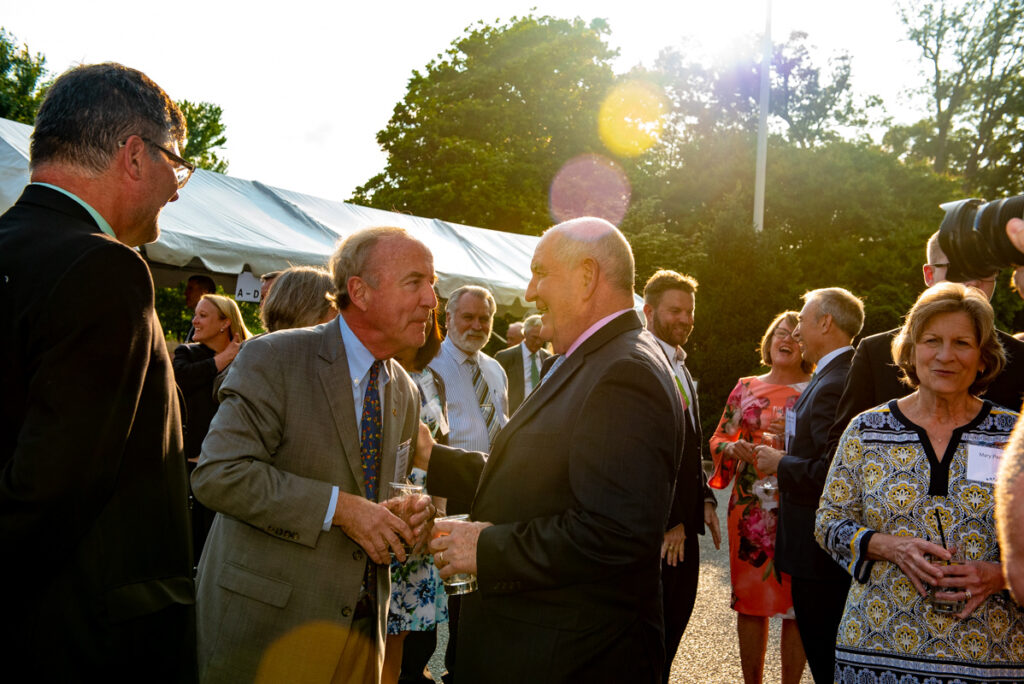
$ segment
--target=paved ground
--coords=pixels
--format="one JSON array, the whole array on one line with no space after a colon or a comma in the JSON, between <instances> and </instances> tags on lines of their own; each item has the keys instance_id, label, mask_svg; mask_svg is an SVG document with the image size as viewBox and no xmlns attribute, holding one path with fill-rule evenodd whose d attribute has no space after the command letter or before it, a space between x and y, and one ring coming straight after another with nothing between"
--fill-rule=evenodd
<instances>
[{"instance_id":1,"label":"paved ground","mask_svg":"<svg viewBox=\"0 0 1024 684\"><path fill-rule=\"evenodd\" d=\"M694 611L672 666L670 681L674 684L730 684L743 682L736 635L735 614L729 607L730 595L727 540L723 539L722 548L716 551L708 534L701 538L701 568L698 593ZM779 649L780 620L772 620L765 665L764 684L773 684L781 681ZM439 635L440 647L429 665L438 682L443 669L443 647L447 640L447 632L443 625ZM725 519L728 491L718 492L720 524L725 537ZM800 684L814 684L809 671L806 667Z\"/></svg>"}]
</instances>

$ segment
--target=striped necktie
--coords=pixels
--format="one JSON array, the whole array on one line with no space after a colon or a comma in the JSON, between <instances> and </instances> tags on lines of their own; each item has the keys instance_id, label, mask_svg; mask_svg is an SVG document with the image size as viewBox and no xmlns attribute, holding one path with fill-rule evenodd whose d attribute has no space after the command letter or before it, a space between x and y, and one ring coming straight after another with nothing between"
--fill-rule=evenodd
<instances>
[{"instance_id":1,"label":"striped necktie","mask_svg":"<svg viewBox=\"0 0 1024 684\"><path fill-rule=\"evenodd\" d=\"M475 393L488 434L489 443L493 444L494 438L500 427L494 404L489 401L489 387L486 380L483 376L476 358L468 356L467 361L472 367L472 381Z\"/></svg>"}]
</instances>

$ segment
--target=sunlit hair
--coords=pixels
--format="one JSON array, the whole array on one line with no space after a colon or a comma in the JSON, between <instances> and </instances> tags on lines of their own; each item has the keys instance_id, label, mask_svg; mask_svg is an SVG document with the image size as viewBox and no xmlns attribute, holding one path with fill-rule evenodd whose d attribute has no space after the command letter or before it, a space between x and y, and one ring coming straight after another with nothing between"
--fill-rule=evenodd
<instances>
[{"instance_id":1,"label":"sunlit hair","mask_svg":"<svg viewBox=\"0 0 1024 684\"><path fill-rule=\"evenodd\" d=\"M334 305L328 298L334 287L330 274L324 269L306 266L297 266L281 271L275 280L261 311L261 318L268 331L315 326L326 318Z\"/></svg>"},{"instance_id":2,"label":"sunlit hair","mask_svg":"<svg viewBox=\"0 0 1024 684\"><path fill-rule=\"evenodd\" d=\"M426 336L425 343L418 349L417 353L412 362L413 369L416 371L421 371L436 357L439 352L443 338L438 321L438 316L439 310L436 308L430 311L429 317L426 323Z\"/></svg>"},{"instance_id":3,"label":"sunlit hair","mask_svg":"<svg viewBox=\"0 0 1024 684\"><path fill-rule=\"evenodd\" d=\"M629 243L618 229L611 223L603 219L592 217L582 217L560 223L545 231L544 235L556 238L551 245L558 261L568 268L575 268L587 258L593 258L597 263L603 276L614 289L632 294L635 276L635 262Z\"/></svg>"},{"instance_id":4,"label":"sunlit hair","mask_svg":"<svg viewBox=\"0 0 1024 684\"><path fill-rule=\"evenodd\" d=\"M468 295L472 295L484 300L487 302L492 318L496 312L496 303L492 294L487 288L471 285L465 285L452 292L447 301L445 309L446 314L454 316L457 309L458 303L463 296Z\"/></svg>"},{"instance_id":5,"label":"sunlit hair","mask_svg":"<svg viewBox=\"0 0 1024 684\"><path fill-rule=\"evenodd\" d=\"M941 248L939 241L939 232L935 231L929 238L926 244L926 263L932 265L946 261L946 257Z\"/></svg>"},{"instance_id":6,"label":"sunlit hair","mask_svg":"<svg viewBox=\"0 0 1024 684\"><path fill-rule=\"evenodd\" d=\"M131 135L145 137L157 144L165 144L169 140L182 146L186 136L186 122L180 110L163 89L141 72L115 63L78 66L65 72L50 87L36 116L30 149L30 167L33 171L40 165L52 162L70 165L91 174L98 174L106 170L121 144ZM150 154L157 157L161 152L151 149Z\"/></svg>"},{"instance_id":7,"label":"sunlit hair","mask_svg":"<svg viewBox=\"0 0 1024 684\"><path fill-rule=\"evenodd\" d=\"M653 308L657 309L664 294L672 289L694 295L698 287L698 281L693 277L669 270L659 270L650 277L644 287L644 302Z\"/></svg>"},{"instance_id":8,"label":"sunlit hair","mask_svg":"<svg viewBox=\"0 0 1024 684\"><path fill-rule=\"evenodd\" d=\"M523 331L524 335L528 334L530 331L543 325L543 321L540 315L535 314L526 318L523 322Z\"/></svg>"},{"instance_id":9,"label":"sunlit hair","mask_svg":"<svg viewBox=\"0 0 1024 684\"><path fill-rule=\"evenodd\" d=\"M980 394L1003 369L1006 362L1006 355L995 331L993 310L985 294L975 288L947 281L934 285L923 292L909 311L902 327L893 340L891 349L894 362L901 369L903 382L916 390L920 383L915 364L916 346L930 321L939 314L963 312L967 314L972 321L980 353L979 364L981 370L969 389L970 394Z\"/></svg>"},{"instance_id":10,"label":"sunlit hair","mask_svg":"<svg viewBox=\"0 0 1024 684\"><path fill-rule=\"evenodd\" d=\"M818 320L825 315L830 315L832 320L841 331L848 335L851 340L859 334L863 326L864 318L864 307L862 301L846 289L837 287L831 287L808 291L801 296L805 303L816 300Z\"/></svg>"},{"instance_id":11,"label":"sunlit hair","mask_svg":"<svg viewBox=\"0 0 1024 684\"><path fill-rule=\"evenodd\" d=\"M364 229L349 235L340 242L329 262L330 273L333 280L333 291L329 296L339 311L345 310L351 301L348 292L348 280L353 277L360 277L375 289L379 285L379 264L370 263L375 247L379 241L390 238L403 238L419 243L404 228L385 226Z\"/></svg>"},{"instance_id":12,"label":"sunlit hair","mask_svg":"<svg viewBox=\"0 0 1024 684\"><path fill-rule=\"evenodd\" d=\"M238 338L245 341L253 336L243 322L240 310L236 302L232 299L226 296L211 294L204 294L199 301L209 301L217 310L221 320L228 319L230 323L230 330L233 336L232 339Z\"/></svg>"},{"instance_id":13,"label":"sunlit hair","mask_svg":"<svg viewBox=\"0 0 1024 684\"><path fill-rule=\"evenodd\" d=\"M776 316L768 327L760 342L760 355L761 361L765 366L772 367L773 363L771 356L771 348L774 334L779 326L784 322L788 324L791 331L796 327L799 321L799 314L795 311L785 311ZM801 369L806 373L810 373L813 369L813 364L801 356ZM799 352L799 346L794 339L792 344Z\"/></svg>"}]
</instances>

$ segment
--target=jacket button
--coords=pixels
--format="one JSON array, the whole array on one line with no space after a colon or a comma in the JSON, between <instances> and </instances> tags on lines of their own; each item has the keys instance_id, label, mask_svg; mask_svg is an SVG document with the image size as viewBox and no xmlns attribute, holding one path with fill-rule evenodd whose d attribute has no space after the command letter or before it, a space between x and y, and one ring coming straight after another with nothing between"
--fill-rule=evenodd
<instances>
[{"instance_id":1,"label":"jacket button","mask_svg":"<svg viewBox=\"0 0 1024 684\"><path fill-rule=\"evenodd\" d=\"M342 616L347 618L351 616L353 611L351 607L347 606L343 608L341 612Z\"/></svg>"},{"instance_id":2,"label":"jacket button","mask_svg":"<svg viewBox=\"0 0 1024 684\"><path fill-rule=\"evenodd\" d=\"M357 561L362 561L365 557L363 550L355 550L352 555L353 559Z\"/></svg>"}]
</instances>

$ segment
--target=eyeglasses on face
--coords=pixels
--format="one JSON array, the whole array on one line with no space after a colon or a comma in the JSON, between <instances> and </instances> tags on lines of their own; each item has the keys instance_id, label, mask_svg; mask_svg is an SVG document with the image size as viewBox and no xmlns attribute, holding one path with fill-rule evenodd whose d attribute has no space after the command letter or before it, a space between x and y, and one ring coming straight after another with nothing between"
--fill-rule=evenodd
<instances>
[{"instance_id":1,"label":"eyeglasses on face","mask_svg":"<svg viewBox=\"0 0 1024 684\"><path fill-rule=\"evenodd\" d=\"M178 188L180 189L184 187L190 178L196 167L193 163L188 161L162 145L144 136L139 135L140 139L159 150L165 155L172 164L172 168L176 178ZM119 147L124 147L127 141L120 142Z\"/></svg>"}]
</instances>

